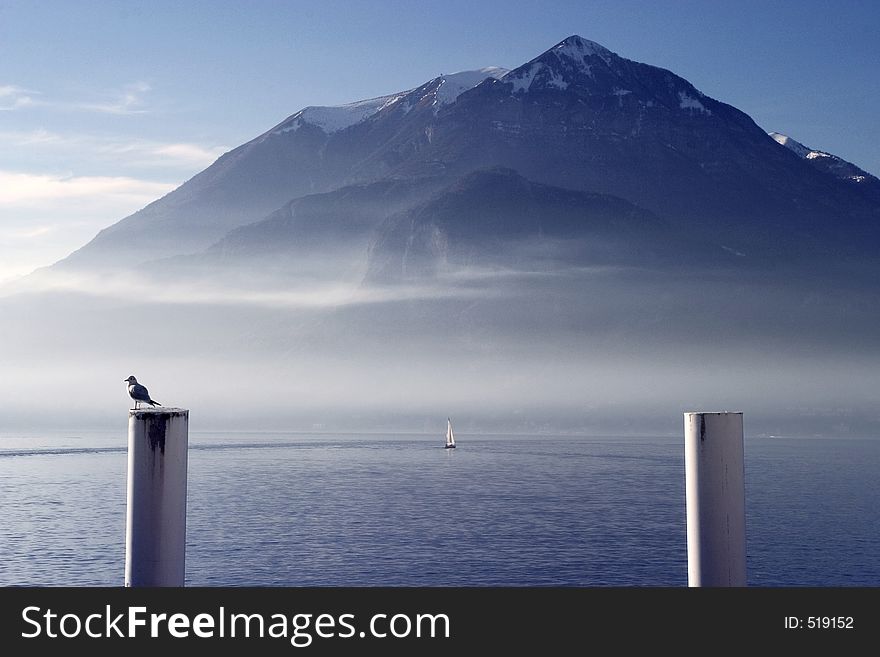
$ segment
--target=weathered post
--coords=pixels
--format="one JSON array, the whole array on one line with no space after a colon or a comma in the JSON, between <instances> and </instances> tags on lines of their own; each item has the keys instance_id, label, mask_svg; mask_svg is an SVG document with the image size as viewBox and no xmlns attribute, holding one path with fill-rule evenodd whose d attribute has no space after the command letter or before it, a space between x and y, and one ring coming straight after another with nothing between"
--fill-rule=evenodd
<instances>
[{"instance_id":1,"label":"weathered post","mask_svg":"<svg viewBox=\"0 0 880 657\"><path fill-rule=\"evenodd\" d=\"M745 493L744 488L743 421L742 412L689 412L684 414L688 567L688 585L692 587L735 587L746 586Z\"/></svg>"},{"instance_id":2,"label":"weathered post","mask_svg":"<svg viewBox=\"0 0 880 657\"><path fill-rule=\"evenodd\" d=\"M188 422L188 409L160 408L129 410L125 583L125 587L180 587L184 585L185 561Z\"/></svg>"}]
</instances>

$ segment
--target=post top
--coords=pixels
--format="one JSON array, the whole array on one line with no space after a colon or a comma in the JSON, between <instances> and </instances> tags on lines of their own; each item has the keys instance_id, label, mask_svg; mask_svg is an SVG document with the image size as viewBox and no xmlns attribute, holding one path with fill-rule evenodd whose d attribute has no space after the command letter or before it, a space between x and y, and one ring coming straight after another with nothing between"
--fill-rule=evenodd
<instances>
[{"instance_id":1,"label":"post top","mask_svg":"<svg viewBox=\"0 0 880 657\"><path fill-rule=\"evenodd\" d=\"M743 415L743 412L739 411L692 411L683 413L686 416L713 415Z\"/></svg>"},{"instance_id":2,"label":"post top","mask_svg":"<svg viewBox=\"0 0 880 657\"><path fill-rule=\"evenodd\" d=\"M188 419L189 410L175 407L157 407L151 408L129 409L129 417L140 418L151 416L182 417L187 417Z\"/></svg>"}]
</instances>

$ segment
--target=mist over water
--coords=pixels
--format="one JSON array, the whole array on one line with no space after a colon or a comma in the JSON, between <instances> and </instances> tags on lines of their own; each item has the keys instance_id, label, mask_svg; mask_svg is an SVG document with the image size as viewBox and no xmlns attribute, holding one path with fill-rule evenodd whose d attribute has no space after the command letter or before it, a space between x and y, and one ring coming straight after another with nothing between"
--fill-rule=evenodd
<instances>
[{"instance_id":1,"label":"mist over water","mask_svg":"<svg viewBox=\"0 0 880 657\"><path fill-rule=\"evenodd\" d=\"M880 417L872 392L878 361L873 322L877 303L861 290L835 291L797 281L748 278L742 274L656 271L630 268L534 268L518 269L460 267L394 284L357 283L346 275L316 283L295 275L262 275L259 284L219 267L198 267L198 277L179 276L174 283L121 271L118 277L47 275L69 286L59 290L34 279L31 289L0 297L3 376L0 385L5 411L0 424L17 428L114 426L130 405L122 379L134 373L162 404L190 408L196 426L213 429L267 429L415 430L453 413L481 431L680 432L683 410L741 410L753 432L780 435L876 435Z\"/></svg>"}]
</instances>

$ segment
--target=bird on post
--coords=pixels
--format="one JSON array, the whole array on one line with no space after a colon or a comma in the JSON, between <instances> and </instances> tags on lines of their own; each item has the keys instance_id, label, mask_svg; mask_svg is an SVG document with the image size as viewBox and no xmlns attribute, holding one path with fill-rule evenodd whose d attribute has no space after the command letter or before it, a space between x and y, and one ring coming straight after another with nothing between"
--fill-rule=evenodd
<instances>
[{"instance_id":1,"label":"bird on post","mask_svg":"<svg viewBox=\"0 0 880 657\"><path fill-rule=\"evenodd\" d=\"M136 378L133 375L124 380L128 383L128 391L129 395L135 402L135 409L139 408L140 403L146 403L152 406L162 405L157 402L152 400L146 387L138 383Z\"/></svg>"}]
</instances>

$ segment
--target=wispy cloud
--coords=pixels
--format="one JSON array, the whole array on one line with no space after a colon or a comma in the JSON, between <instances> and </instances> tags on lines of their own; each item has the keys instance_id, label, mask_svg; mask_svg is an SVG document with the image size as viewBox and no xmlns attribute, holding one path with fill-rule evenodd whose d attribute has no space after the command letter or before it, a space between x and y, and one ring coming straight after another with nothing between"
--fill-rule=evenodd
<instances>
[{"instance_id":1,"label":"wispy cloud","mask_svg":"<svg viewBox=\"0 0 880 657\"><path fill-rule=\"evenodd\" d=\"M24 131L0 131L0 145L14 146L28 146L44 144L55 144L65 142L64 138L57 134L41 128L39 129Z\"/></svg>"},{"instance_id":2,"label":"wispy cloud","mask_svg":"<svg viewBox=\"0 0 880 657\"><path fill-rule=\"evenodd\" d=\"M0 85L0 111L11 111L33 106L37 106L59 110L68 110L94 112L119 115L148 113L149 109L146 102L146 96L152 89L151 85L142 81L126 84L120 89L99 94L104 98L97 101L48 98L40 92L14 85Z\"/></svg>"},{"instance_id":3,"label":"wispy cloud","mask_svg":"<svg viewBox=\"0 0 880 657\"><path fill-rule=\"evenodd\" d=\"M133 166L192 169L207 167L229 149L225 146L214 146L185 142L160 142L133 138L96 136L84 134L62 134L41 128L27 131L0 131L0 149L28 147L32 149L52 149L55 153L65 150L74 154L79 159L86 155L112 163L115 169Z\"/></svg>"},{"instance_id":4,"label":"wispy cloud","mask_svg":"<svg viewBox=\"0 0 880 657\"><path fill-rule=\"evenodd\" d=\"M174 185L125 177L97 176L73 176L23 173L0 170L0 206L27 205L53 203L61 199L90 198L110 198L123 199L135 202L148 202L170 191Z\"/></svg>"},{"instance_id":5,"label":"wispy cloud","mask_svg":"<svg viewBox=\"0 0 880 657\"><path fill-rule=\"evenodd\" d=\"M39 226L27 229L11 231L11 236L14 238L30 240L31 239L44 237L50 234L57 229L57 226L51 226L45 225L43 226Z\"/></svg>"},{"instance_id":6,"label":"wispy cloud","mask_svg":"<svg viewBox=\"0 0 880 657\"><path fill-rule=\"evenodd\" d=\"M185 142L165 143L140 140L125 141L121 140L109 141L105 140L94 145L98 152L110 155L127 157L131 163L143 166L156 166L205 167L212 163L228 149L222 145L214 147Z\"/></svg>"},{"instance_id":7,"label":"wispy cloud","mask_svg":"<svg viewBox=\"0 0 880 657\"><path fill-rule=\"evenodd\" d=\"M381 303L410 302L418 300L454 298L481 298L498 291L457 288L435 284L382 286L363 286L355 281L331 281L281 287L275 289L238 287L230 284L210 284L191 282L153 282L143 275L117 271L111 279L103 275L79 272L43 270L24 280L0 289L0 297L26 292L64 291L117 299L130 300L135 297L142 303L257 307L283 309L325 309Z\"/></svg>"},{"instance_id":8,"label":"wispy cloud","mask_svg":"<svg viewBox=\"0 0 880 657\"><path fill-rule=\"evenodd\" d=\"M151 90L151 86L145 82L140 81L126 85L120 92L113 94L113 97L103 102L92 102L74 103L72 107L84 110L112 114L141 114L147 112L144 96Z\"/></svg>"},{"instance_id":9,"label":"wispy cloud","mask_svg":"<svg viewBox=\"0 0 880 657\"><path fill-rule=\"evenodd\" d=\"M12 111L35 104L34 96L35 92L13 85L0 85L0 111Z\"/></svg>"},{"instance_id":10,"label":"wispy cloud","mask_svg":"<svg viewBox=\"0 0 880 657\"><path fill-rule=\"evenodd\" d=\"M211 147L204 147L196 144L186 143L171 143L167 144L158 144L147 150L147 154L160 156L163 162L168 160L197 165L203 165L211 163L229 149L225 146Z\"/></svg>"}]
</instances>

